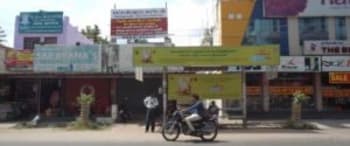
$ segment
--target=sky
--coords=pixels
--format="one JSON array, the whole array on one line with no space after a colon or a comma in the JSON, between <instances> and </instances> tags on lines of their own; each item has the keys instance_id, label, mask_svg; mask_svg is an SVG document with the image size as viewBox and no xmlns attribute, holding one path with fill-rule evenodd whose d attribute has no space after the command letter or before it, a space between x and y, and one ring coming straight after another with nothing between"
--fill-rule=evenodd
<instances>
[{"instance_id":1,"label":"sky","mask_svg":"<svg viewBox=\"0 0 350 146\"><path fill-rule=\"evenodd\" d=\"M70 23L74 26L78 26L80 31L84 26L97 24L101 29L103 37L109 37L110 31L110 16L111 10L115 4L118 9L157 8L165 7L167 2L168 14L169 34L174 43L178 46L192 46L199 45L205 28L212 26L214 23L214 0L0 0L0 25L7 35L5 45L12 47L14 46L14 29L15 18L20 12L37 11L41 10L50 11L63 11L65 16L70 16Z\"/></svg>"}]
</instances>

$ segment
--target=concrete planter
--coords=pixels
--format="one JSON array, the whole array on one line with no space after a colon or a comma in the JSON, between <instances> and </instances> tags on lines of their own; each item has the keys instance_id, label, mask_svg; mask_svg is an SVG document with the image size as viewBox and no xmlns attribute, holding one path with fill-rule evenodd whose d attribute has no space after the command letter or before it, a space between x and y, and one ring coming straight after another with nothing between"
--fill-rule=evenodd
<instances>
[{"instance_id":1,"label":"concrete planter","mask_svg":"<svg viewBox=\"0 0 350 146\"><path fill-rule=\"evenodd\" d=\"M292 113L291 120L294 121L300 121L301 119L302 104L298 103L293 103L292 106Z\"/></svg>"}]
</instances>

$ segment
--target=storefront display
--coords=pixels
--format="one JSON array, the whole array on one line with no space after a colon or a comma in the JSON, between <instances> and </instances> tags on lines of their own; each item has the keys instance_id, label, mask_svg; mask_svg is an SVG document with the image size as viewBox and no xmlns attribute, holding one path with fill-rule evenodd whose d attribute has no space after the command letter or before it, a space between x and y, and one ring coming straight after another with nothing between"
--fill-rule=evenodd
<instances>
[{"instance_id":1,"label":"storefront display","mask_svg":"<svg viewBox=\"0 0 350 146\"><path fill-rule=\"evenodd\" d=\"M305 104L303 106L303 110L314 110L316 109L315 104L315 98L313 95L314 91L313 82L314 82L313 77L314 77L313 73L279 73L279 78L270 81L269 91L270 99L270 107L271 111L288 111L290 110L293 99L293 93L297 91L301 91L309 97Z\"/></svg>"},{"instance_id":2,"label":"storefront display","mask_svg":"<svg viewBox=\"0 0 350 146\"><path fill-rule=\"evenodd\" d=\"M347 76L346 78L347 73L343 72L339 73L339 72L335 73L331 72L333 73L323 73L322 76L322 91L323 103L324 111L335 111L337 112L350 111L350 84L346 83L347 79Z\"/></svg>"}]
</instances>

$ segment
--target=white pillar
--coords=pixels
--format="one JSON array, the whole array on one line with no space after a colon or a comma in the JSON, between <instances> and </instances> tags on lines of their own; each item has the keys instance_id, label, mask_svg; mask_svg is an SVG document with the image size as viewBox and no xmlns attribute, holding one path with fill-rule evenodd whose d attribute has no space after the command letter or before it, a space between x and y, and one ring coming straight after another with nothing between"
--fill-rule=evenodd
<instances>
[{"instance_id":1,"label":"white pillar","mask_svg":"<svg viewBox=\"0 0 350 146\"><path fill-rule=\"evenodd\" d=\"M290 55L301 55L302 53L301 47L299 41L300 43L299 32L299 22L297 17L288 17L287 21L288 25L288 37L289 49Z\"/></svg>"},{"instance_id":2,"label":"white pillar","mask_svg":"<svg viewBox=\"0 0 350 146\"><path fill-rule=\"evenodd\" d=\"M323 105L322 90L321 74L320 72L316 72L318 73L314 73L314 96L316 99L315 98L316 102L316 107L317 111L322 111L323 109Z\"/></svg>"},{"instance_id":3,"label":"white pillar","mask_svg":"<svg viewBox=\"0 0 350 146\"><path fill-rule=\"evenodd\" d=\"M336 40L336 21L335 17L330 17L326 19L328 28L327 27L329 35L329 40Z\"/></svg>"},{"instance_id":4,"label":"white pillar","mask_svg":"<svg viewBox=\"0 0 350 146\"><path fill-rule=\"evenodd\" d=\"M269 103L270 99L269 92L269 82L268 75L267 73L263 73L262 78L262 86L261 84L262 88L263 102L263 111L265 112L269 112Z\"/></svg>"},{"instance_id":5,"label":"white pillar","mask_svg":"<svg viewBox=\"0 0 350 146\"><path fill-rule=\"evenodd\" d=\"M346 17L346 26L347 36L347 40L350 40L350 17Z\"/></svg>"}]
</instances>

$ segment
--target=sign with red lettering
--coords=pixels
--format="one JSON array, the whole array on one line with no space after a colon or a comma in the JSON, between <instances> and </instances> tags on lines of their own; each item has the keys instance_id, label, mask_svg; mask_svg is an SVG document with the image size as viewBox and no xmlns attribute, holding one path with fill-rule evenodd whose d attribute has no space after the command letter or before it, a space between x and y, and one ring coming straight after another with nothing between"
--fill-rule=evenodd
<instances>
[{"instance_id":1,"label":"sign with red lettering","mask_svg":"<svg viewBox=\"0 0 350 146\"><path fill-rule=\"evenodd\" d=\"M160 8L158 9L120 9L116 9L112 10L111 27L111 35L120 38L148 38L161 37L166 36L168 32L168 28L167 9Z\"/></svg>"},{"instance_id":2,"label":"sign with red lettering","mask_svg":"<svg viewBox=\"0 0 350 146\"><path fill-rule=\"evenodd\" d=\"M332 72L330 73L329 74L329 83L334 84L349 84L350 82L350 72Z\"/></svg>"},{"instance_id":3,"label":"sign with red lettering","mask_svg":"<svg viewBox=\"0 0 350 146\"><path fill-rule=\"evenodd\" d=\"M322 90L322 97L327 98L349 98L350 96L350 89L344 88L328 87L323 87Z\"/></svg>"},{"instance_id":4,"label":"sign with red lettering","mask_svg":"<svg viewBox=\"0 0 350 146\"><path fill-rule=\"evenodd\" d=\"M336 41L328 40L325 40L321 41L305 41L304 44L304 55L350 55L350 41Z\"/></svg>"},{"instance_id":5,"label":"sign with red lettering","mask_svg":"<svg viewBox=\"0 0 350 146\"><path fill-rule=\"evenodd\" d=\"M313 93L313 87L311 86L287 86L289 87L285 86L273 86L269 87L270 96L271 95L277 96L279 95L288 96L292 96L296 91L300 91L305 94L308 95L314 94Z\"/></svg>"}]
</instances>

